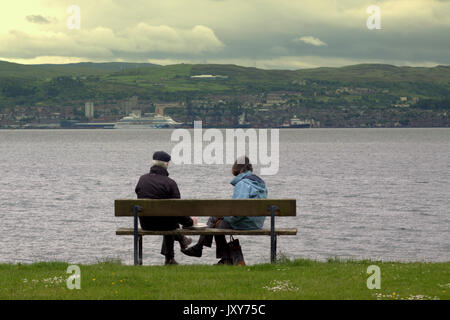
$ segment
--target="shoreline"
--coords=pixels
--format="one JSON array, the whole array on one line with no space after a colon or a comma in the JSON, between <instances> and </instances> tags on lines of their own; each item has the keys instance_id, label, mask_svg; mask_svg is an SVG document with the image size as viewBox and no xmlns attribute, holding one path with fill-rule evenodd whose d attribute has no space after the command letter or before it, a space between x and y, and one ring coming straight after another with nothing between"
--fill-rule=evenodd
<instances>
[{"instance_id":1,"label":"shoreline","mask_svg":"<svg viewBox=\"0 0 450 320\"><path fill-rule=\"evenodd\" d=\"M270 129L293 130L303 130L307 131L311 130L334 129L449 129L450 126L441 126L419 127L337 127L303 128L293 128L271 127L214 127L204 126L203 129L244 129L242 130L251 129ZM174 130L179 128L155 128L137 129L133 128L127 129L101 128L0 128L0 130L15 131L36 131L34 130L43 131L59 131L87 131L85 130L94 131L135 131L158 130ZM182 128L184 129L191 130L195 129L192 127Z\"/></svg>"}]
</instances>

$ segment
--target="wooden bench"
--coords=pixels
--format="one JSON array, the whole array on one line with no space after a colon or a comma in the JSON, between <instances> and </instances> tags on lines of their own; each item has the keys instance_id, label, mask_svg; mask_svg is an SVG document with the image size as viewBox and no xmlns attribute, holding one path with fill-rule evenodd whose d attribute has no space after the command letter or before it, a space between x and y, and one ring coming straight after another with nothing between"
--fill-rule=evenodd
<instances>
[{"instance_id":1,"label":"wooden bench","mask_svg":"<svg viewBox=\"0 0 450 320\"><path fill-rule=\"evenodd\" d=\"M120 199L115 201L115 217L121 217L128 216L134 217L134 223L133 228L117 228L116 235L134 235L134 265L142 265L143 240L143 236L148 235L241 235L249 236L270 235L271 239L271 262L276 263L276 240L278 235L297 235L297 228L283 228L275 229L275 216L296 216L296 199ZM204 228L198 229L177 229L169 231L149 231L140 229L138 225L138 216L271 216L270 229L245 230L227 229Z\"/></svg>"}]
</instances>

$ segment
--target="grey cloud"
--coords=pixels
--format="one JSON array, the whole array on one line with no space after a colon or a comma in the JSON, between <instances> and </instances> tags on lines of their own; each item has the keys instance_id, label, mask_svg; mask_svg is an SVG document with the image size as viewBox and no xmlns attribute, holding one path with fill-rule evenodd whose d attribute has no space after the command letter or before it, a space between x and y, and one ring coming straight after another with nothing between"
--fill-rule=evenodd
<instances>
[{"instance_id":1,"label":"grey cloud","mask_svg":"<svg viewBox=\"0 0 450 320\"><path fill-rule=\"evenodd\" d=\"M45 17L41 15L28 15L27 17L26 15L26 20L31 23L42 24L50 24L51 22L50 20Z\"/></svg>"},{"instance_id":2,"label":"grey cloud","mask_svg":"<svg viewBox=\"0 0 450 320\"><path fill-rule=\"evenodd\" d=\"M5 35L0 35L0 56L7 57L33 58L39 56L73 56L98 59L105 58L114 59L127 58L131 56L142 56L159 53L164 55L177 54L186 54L196 55L204 53L212 53L220 51L225 45L216 37L213 30L207 27L199 25L189 29L180 29L167 26L154 26L144 23L140 23L132 27L119 32L109 28L99 27L92 29L81 29L76 32L43 32L36 34L30 34L25 32L14 30Z\"/></svg>"}]
</instances>

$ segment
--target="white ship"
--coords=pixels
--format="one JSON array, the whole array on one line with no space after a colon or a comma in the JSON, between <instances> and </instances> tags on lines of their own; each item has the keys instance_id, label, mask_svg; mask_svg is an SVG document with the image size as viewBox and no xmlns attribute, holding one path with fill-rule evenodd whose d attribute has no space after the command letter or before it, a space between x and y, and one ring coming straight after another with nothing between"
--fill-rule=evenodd
<instances>
[{"instance_id":1,"label":"white ship","mask_svg":"<svg viewBox=\"0 0 450 320\"><path fill-rule=\"evenodd\" d=\"M289 120L284 122L281 127L284 128L311 128L313 125L314 120L313 119L309 120L302 120L296 117L298 116L294 115L294 117Z\"/></svg>"},{"instance_id":2,"label":"white ship","mask_svg":"<svg viewBox=\"0 0 450 320\"><path fill-rule=\"evenodd\" d=\"M239 115L238 126L238 127L245 128L250 127L250 121L249 123L246 119L246 113L244 112L240 117Z\"/></svg>"},{"instance_id":3,"label":"white ship","mask_svg":"<svg viewBox=\"0 0 450 320\"><path fill-rule=\"evenodd\" d=\"M183 124L175 121L169 116L158 114L153 113L145 114L143 118L139 112L132 112L131 114L123 118L116 122L114 128L117 129L140 129L163 128L168 128L177 127Z\"/></svg>"}]
</instances>

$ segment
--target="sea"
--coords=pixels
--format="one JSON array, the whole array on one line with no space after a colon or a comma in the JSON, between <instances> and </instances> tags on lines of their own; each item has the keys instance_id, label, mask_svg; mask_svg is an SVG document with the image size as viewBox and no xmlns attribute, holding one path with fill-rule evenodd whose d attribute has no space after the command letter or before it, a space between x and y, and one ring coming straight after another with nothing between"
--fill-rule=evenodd
<instances>
[{"instance_id":1,"label":"sea","mask_svg":"<svg viewBox=\"0 0 450 320\"><path fill-rule=\"evenodd\" d=\"M450 128L391 128L331 129L315 128L311 129L279 129L278 173L260 176L265 180L270 198L294 198L297 204L297 217L277 217L276 227L298 228L297 236L279 236L277 244L278 258L324 260L328 259L394 261L450 261ZM134 189L140 176L149 171L153 152L160 150L171 151L177 143L171 140L173 129L116 130L0 130L0 263L29 263L41 261L62 261L85 264L107 261L120 261L125 264L133 264L133 236L115 236L117 227L132 227L131 217L114 217L114 199L136 198ZM178 183L182 198L231 198L233 190L231 183L231 164L170 164L170 177ZM238 236L247 264L270 262L270 237ZM162 236L144 237L144 265L162 265L165 259L160 253ZM205 248L202 258L186 257L175 243L175 259L182 264L216 264L215 248ZM260 174L260 166L255 162L255 173ZM199 222L206 222L206 217L201 217ZM266 227L271 225L267 218Z\"/></svg>"}]
</instances>

